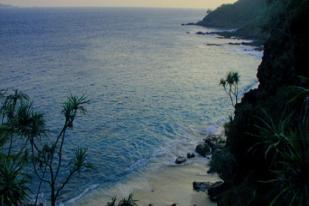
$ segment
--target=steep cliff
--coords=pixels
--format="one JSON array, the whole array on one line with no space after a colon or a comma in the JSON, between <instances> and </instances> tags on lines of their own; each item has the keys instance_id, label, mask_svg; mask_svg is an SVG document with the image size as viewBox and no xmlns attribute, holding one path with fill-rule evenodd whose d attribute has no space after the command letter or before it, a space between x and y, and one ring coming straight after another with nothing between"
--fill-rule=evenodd
<instances>
[{"instance_id":1,"label":"steep cliff","mask_svg":"<svg viewBox=\"0 0 309 206\"><path fill-rule=\"evenodd\" d=\"M264 54L262 62L258 69L257 77L260 83L258 88L250 91L244 95L243 99L236 107L234 119L226 125L227 144L225 152L230 154L232 161L220 158L234 171L225 171L219 168L217 171L226 183L221 188L211 195L218 200L219 205L268 205L272 202L276 205L309 205L309 199L300 197L308 195L309 181L306 174L309 168L309 155L308 151L309 141L308 113L309 99L309 30L306 25L309 21L309 0L273 0L268 2L277 7L268 25L268 31L270 35L264 46ZM296 141L299 146L295 149L290 149ZM298 156L300 158L292 161L286 159Z\"/></svg>"}]
</instances>

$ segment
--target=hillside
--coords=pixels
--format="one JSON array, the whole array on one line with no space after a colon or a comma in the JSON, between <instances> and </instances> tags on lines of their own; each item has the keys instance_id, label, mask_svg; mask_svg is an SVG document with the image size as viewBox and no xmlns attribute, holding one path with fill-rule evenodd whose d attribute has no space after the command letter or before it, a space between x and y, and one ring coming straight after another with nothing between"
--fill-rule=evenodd
<instances>
[{"instance_id":1,"label":"hillside","mask_svg":"<svg viewBox=\"0 0 309 206\"><path fill-rule=\"evenodd\" d=\"M265 21L265 16L267 16L267 5L266 0L240 0L233 4L224 4L208 14L203 20L197 23L197 25L209 27L217 27L227 29L237 29L234 35L240 36L244 38L266 39L266 35L262 29L263 22Z\"/></svg>"}]
</instances>

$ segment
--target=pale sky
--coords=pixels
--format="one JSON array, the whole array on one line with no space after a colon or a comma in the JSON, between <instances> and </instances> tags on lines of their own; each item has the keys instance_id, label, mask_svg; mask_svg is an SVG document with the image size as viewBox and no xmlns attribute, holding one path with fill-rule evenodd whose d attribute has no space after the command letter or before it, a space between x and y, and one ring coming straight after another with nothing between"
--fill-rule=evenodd
<instances>
[{"instance_id":1,"label":"pale sky","mask_svg":"<svg viewBox=\"0 0 309 206\"><path fill-rule=\"evenodd\" d=\"M157 7L174 8L172 7L179 8L202 8L200 9L207 8L214 8L224 3L232 3L237 0L0 0L0 3L14 5L18 6L37 7L56 7L60 6L61 7L65 6L78 7L101 7L103 6L114 7Z\"/></svg>"}]
</instances>

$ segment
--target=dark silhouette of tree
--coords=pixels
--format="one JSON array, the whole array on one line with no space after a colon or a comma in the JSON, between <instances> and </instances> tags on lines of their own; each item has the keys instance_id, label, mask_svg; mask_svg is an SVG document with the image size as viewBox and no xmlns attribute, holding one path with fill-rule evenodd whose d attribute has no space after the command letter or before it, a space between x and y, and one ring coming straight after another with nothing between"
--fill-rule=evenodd
<instances>
[{"instance_id":1,"label":"dark silhouette of tree","mask_svg":"<svg viewBox=\"0 0 309 206\"><path fill-rule=\"evenodd\" d=\"M221 79L219 84L224 88L224 90L229 97L232 105L235 109L235 105L238 103L239 93L239 74L236 72L229 72L226 77L225 79Z\"/></svg>"},{"instance_id":2,"label":"dark silhouette of tree","mask_svg":"<svg viewBox=\"0 0 309 206\"><path fill-rule=\"evenodd\" d=\"M1 122L0 129L0 205L6 206L13 205L21 205L27 200L29 191L28 185L31 179L30 175L25 172L25 165L32 164L33 172L39 179L36 198L34 204L37 205L38 197L43 183L46 183L50 188L50 197L51 205L55 206L58 199L62 191L72 178L78 173L87 168L92 168L92 166L87 160L87 150L82 148L77 148L74 152L74 157L67 166L63 164L63 151L68 130L73 128L74 121L78 113L84 114L86 110L84 106L89 102L85 96L80 97L70 96L64 104L62 112L65 118L64 123L62 128L54 140L50 138L45 125L45 121L42 114L34 111L32 104L28 96L17 90L10 93L1 89L0 96L1 104L0 113ZM61 170L65 168L66 172Z\"/></svg>"},{"instance_id":3,"label":"dark silhouette of tree","mask_svg":"<svg viewBox=\"0 0 309 206\"><path fill-rule=\"evenodd\" d=\"M70 161L69 165L63 165L63 150L66 137L68 130L73 128L73 123L78 113L84 114L86 111L84 105L89 102L85 96L79 97L74 96L70 96L64 104L62 112L65 118L63 126L58 135L56 136L55 141L48 144L44 144L40 149L36 141L32 141L31 144L33 161L33 165L34 171L36 175L40 180L39 191L40 189L41 183L47 183L50 188L50 197L51 205L54 206L56 205L57 200L61 194L61 192L69 182L73 176L82 171L83 169L92 168L91 164L87 162L87 149L77 148L74 153L74 158ZM61 173L61 167L69 168L69 172L67 174ZM61 178L60 179L60 175L65 177Z\"/></svg>"}]
</instances>

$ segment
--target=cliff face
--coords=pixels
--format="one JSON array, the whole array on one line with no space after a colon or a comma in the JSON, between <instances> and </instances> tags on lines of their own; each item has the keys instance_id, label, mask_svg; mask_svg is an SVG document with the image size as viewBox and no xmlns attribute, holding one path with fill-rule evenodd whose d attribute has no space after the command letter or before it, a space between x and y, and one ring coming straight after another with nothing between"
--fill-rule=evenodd
<instances>
[{"instance_id":1,"label":"cliff face","mask_svg":"<svg viewBox=\"0 0 309 206\"><path fill-rule=\"evenodd\" d=\"M261 129L259 126L261 122L261 118L266 116L270 118L275 122L279 122L288 116L289 121L288 130L297 128L304 115L304 101L308 96L298 101L294 101L292 106L291 99L301 96L296 88L309 89L309 29L306 25L309 21L309 0L271 0L273 4L280 5L281 10L277 12L268 25L270 36L266 42L264 48L264 54L261 65L259 66L257 75L260 83L258 88L245 94L240 104L236 105L235 115L233 120L226 126L227 144L226 150L235 158L235 162L229 162L234 168L232 175L226 175L227 172L222 170L217 171L220 175L224 177L225 185L218 197L218 201L219 205L238 205L269 205L274 198L278 191L281 191L280 185L274 183L270 184L261 183L275 178L272 169L282 169L275 164L277 160L275 155L275 151L269 155L273 157L272 161L265 157L265 148L258 146L261 142ZM293 196L287 194L277 200L278 204L291 200ZM309 138L308 125L300 126L300 130L306 130L304 137L307 142ZM307 178L300 181L309 186ZM263 137L266 141L271 140L271 137ZM233 198L232 194L237 195L237 200ZM309 164L304 164L305 169L309 167ZM304 159L309 158L306 152ZM305 203L303 203L291 205L301 205Z\"/></svg>"},{"instance_id":2,"label":"cliff face","mask_svg":"<svg viewBox=\"0 0 309 206\"><path fill-rule=\"evenodd\" d=\"M265 44L265 48L263 60L258 71L258 76L260 83L261 91L262 89L269 90L274 90L285 85L296 84L300 84L303 82L297 77L301 76L308 77L308 68L309 64L308 57L309 57L308 52L309 30L307 26L305 26L309 16L309 10L307 1L294 0L289 2L290 1L283 0L282 4L286 3L286 8L279 15L280 21L272 25L271 33L271 37Z\"/></svg>"}]
</instances>

